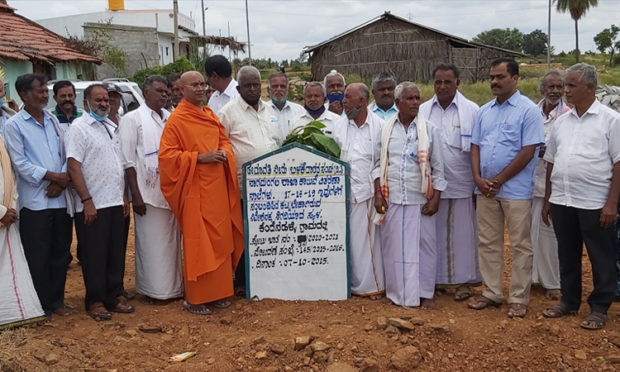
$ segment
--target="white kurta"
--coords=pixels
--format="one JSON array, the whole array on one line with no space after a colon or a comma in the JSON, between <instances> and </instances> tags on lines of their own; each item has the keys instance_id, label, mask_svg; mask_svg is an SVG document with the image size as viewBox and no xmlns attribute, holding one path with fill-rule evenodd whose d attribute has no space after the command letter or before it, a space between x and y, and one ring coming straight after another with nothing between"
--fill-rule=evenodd
<instances>
[{"instance_id":1,"label":"white kurta","mask_svg":"<svg viewBox=\"0 0 620 372\"><path fill-rule=\"evenodd\" d=\"M444 170L447 186L441 195L441 200L436 222L438 253L437 284L450 285L468 283L477 283L481 281L477 259L477 250L478 242L476 217L472 198L474 187L469 150L464 150L463 141L464 132L462 128L472 128L478 106L458 93L446 108L442 108L435 96L420 107L420 113L424 115L426 119L436 124L442 136L442 155L444 162Z\"/></svg>"},{"instance_id":2,"label":"white kurta","mask_svg":"<svg viewBox=\"0 0 620 372\"><path fill-rule=\"evenodd\" d=\"M341 159L350 164L350 215L349 219L350 237L351 293L359 295L371 295L380 293L384 291L384 282L383 263L381 253L379 232L372 220L374 205L373 193L374 189L374 179L379 177L379 170L381 129L384 123L379 117L369 111L366 121L359 128L353 120L342 119L337 123L334 138L341 148Z\"/></svg>"},{"instance_id":3,"label":"white kurta","mask_svg":"<svg viewBox=\"0 0 620 372\"><path fill-rule=\"evenodd\" d=\"M136 291L143 295L162 300L181 297L183 293L182 260L181 255L181 235L178 223L161 192L158 173L154 183L147 182L146 159L153 156L157 160L157 150L145 149L142 121L150 117L149 129L160 139L168 116L164 111L163 119L148 107L144 106L127 114L122 118L120 126L121 147L123 156L123 164L125 169L132 168L136 169L138 187L147 209L144 217L134 213Z\"/></svg>"},{"instance_id":4,"label":"white kurta","mask_svg":"<svg viewBox=\"0 0 620 372\"><path fill-rule=\"evenodd\" d=\"M43 319L44 313L33 284L19 234L18 221L6 227L0 224L0 329ZM0 205L0 217L4 217L8 207L17 208L18 196L16 190L13 195L12 204L8 206ZM4 180L0 169L0 203L4 198Z\"/></svg>"}]
</instances>

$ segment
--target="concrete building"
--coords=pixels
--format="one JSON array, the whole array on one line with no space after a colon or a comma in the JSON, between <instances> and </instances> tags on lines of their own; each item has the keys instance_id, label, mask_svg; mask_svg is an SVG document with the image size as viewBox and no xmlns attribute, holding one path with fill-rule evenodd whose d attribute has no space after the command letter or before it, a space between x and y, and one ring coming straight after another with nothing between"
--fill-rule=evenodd
<instances>
[{"instance_id":1,"label":"concrete building","mask_svg":"<svg viewBox=\"0 0 620 372\"><path fill-rule=\"evenodd\" d=\"M109 44L118 48L126 53L126 73L130 76L138 70L148 67L168 64L174 61L173 51L174 35L174 24L173 9L124 10L123 1L109 0L110 9L99 12L52 18L37 20L40 24L57 33L67 37L74 36L80 39L84 39L103 32L107 35ZM181 56L189 56L191 48L190 37L199 35L195 30L195 23L193 19L179 12L178 17L179 51ZM114 77L114 69L105 63L97 69L97 79Z\"/></svg>"}]
</instances>

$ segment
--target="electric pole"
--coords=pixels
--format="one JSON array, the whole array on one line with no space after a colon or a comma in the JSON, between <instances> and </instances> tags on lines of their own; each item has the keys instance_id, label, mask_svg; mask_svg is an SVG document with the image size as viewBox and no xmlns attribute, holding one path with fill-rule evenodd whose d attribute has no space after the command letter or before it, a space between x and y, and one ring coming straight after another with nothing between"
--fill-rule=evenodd
<instances>
[{"instance_id":1,"label":"electric pole","mask_svg":"<svg viewBox=\"0 0 620 372\"><path fill-rule=\"evenodd\" d=\"M179 57L180 51L179 45L178 24L178 0L173 0L173 9L174 31L174 37L173 56L173 60L176 61L180 56Z\"/></svg>"},{"instance_id":2,"label":"electric pole","mask_svg":"<svg viewBox=\"0 0 620 372\"><path fill-rule=\"evenodd\" d=\"M248 54L249 64L252 65L251 51L250 34L249 23L248 6L248 2L249 1L245 0L246 14L246 21L247 33L248 45L247 43L248 50Z\"/></svg>"}]
</instances>

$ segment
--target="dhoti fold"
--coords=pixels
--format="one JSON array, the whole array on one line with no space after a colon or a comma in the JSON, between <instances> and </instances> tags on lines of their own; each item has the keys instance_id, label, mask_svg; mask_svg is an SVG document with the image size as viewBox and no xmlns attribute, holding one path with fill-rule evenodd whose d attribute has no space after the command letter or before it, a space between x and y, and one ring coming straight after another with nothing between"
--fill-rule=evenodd
<instances>
[{"instance_id":1,"label":"dhoti fold","mask_svg":"<svg viewBox=\"0 0 620 372\"><path fill-rule=\"evenodd\" d=\"M384 282L383 262L381 254L381 244L379 230L372 221L372 210L375 206L372 198L364 202L350 204L350 256L351 278L351 293L358 295L372 295L384 292L385 287Z\"/></svg>"},{"instance_id":2,"label":"dhoti fold","mask_svg":"<svg viewBox=\"0 0 620 372\"><path fill-rule=\"evenodd\" d=\"M395 304L403 306L420 306L420 298L433 298L434 292L437 263L437 253L435 233L435 216L425 216L421 214L422 205L400 205L389 203L381 230L381 239L385 276L386 296Z\"/></svg>"},{"instance_id":3,"label":"dhoti fold","mask_svg":"<svg viewBox=\"0 0 620 372\"><path fill-rule=\"evenodd\" d=\"M560 289L560 280L558 250L557 239L552 225L548 226L542 221L542 208L544 203L544 199L539 197L534 197L532 203L532 212L531 235L533 254L532 283L540 283L545 289Z\"/></svg>"},{"instance_id":4,"label":"dhoti fold","mask_svg":"<svg viewBox=\"0 0 620 372\"><path fill-rule=\"evenodd\" d=\"M162 300L176 298L183 296L183 279L181 245L181 235L177 220L171 210L146 205L146 213L143 217L134 213L135 233L135 256L136 278L136 291L143 295Z\"/></svg>"},{"instance_id":5,"label":"dhoti fold","mask_svg":"<svg viewBox=\"0 0 620 372\"><path fill-rule=\"evenodd\" d=\"M477 249L478 245L478 237L476 217L472 197L459 199L441 199L438 211L436 215L436 232L438 252L438 262L436 282L443 285L453 285L469 283L481 283L481 278L479 270Z\"/></svg>"}]
</instances>

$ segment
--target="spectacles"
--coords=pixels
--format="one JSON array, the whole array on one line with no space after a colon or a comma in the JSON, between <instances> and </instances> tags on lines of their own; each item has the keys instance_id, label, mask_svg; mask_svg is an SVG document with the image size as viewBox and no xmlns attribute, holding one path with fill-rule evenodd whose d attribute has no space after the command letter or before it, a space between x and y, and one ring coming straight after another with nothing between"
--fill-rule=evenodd
<instances>
[{"instance_id":1,"label":"spectacles","mask_svg":"<svg viewBox=\"0 0 620 372\"><path fill-rule=\"evenodd\" d=\"M205 89L207 85L205 82L198 82L185 86L191 88L195 90L200 88L201 89Z\"/></svg>"}]
</instances>

